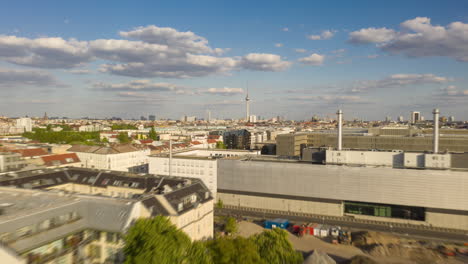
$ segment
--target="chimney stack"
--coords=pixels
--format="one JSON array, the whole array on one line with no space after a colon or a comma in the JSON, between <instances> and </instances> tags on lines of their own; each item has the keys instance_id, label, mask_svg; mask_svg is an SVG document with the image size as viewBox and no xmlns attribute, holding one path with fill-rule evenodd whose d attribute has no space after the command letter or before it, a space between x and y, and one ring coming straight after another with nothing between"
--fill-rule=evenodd
<instances>
[{"instance_id":1,"label":"chimney stack","mask_svg":"<svg viewBox=\"0 0 468 264\"><path fill-rule=\"evenodd\" d=\"M439 109L434 109L433 112L433 120L434 124L433 131L433 153L438 153L439 151L439 112L440 114Z\"/></svg>"},{"instance_id":2,"label":"chimney stack","mask_svg":"<svg viewBox=\"0 0 468 264\"><path fill-rule=\"evenodd\" d=\"M338 130L337 145L337 150L341 151L342 149L342 117L343 113L341 109L337 111Z\"/></svg>"}]
</instances>

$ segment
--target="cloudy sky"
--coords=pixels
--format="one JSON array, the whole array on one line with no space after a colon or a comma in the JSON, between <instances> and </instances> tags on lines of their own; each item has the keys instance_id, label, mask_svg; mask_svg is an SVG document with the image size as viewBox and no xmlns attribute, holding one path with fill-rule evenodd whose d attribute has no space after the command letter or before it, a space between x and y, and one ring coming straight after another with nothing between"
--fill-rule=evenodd
<instances>
[{"instance_id":1,"label":"cloudy sky","mask_svg":"<svg viewBox=\"0 0 468 264\"><path fill-rule=\"evenodd\" d=\"M128 118L154 114L159 118L179 118L184 115L206 116L207 109L217 118L239 118L244 116L244 94L249 90L252 113L263 117L282 116L291 119L309 119L312 115L332 116L337 108L343 108L346 118L381 119L402 115L407 119L411 110L418 110L428 117L432 108L439 107L442 115L453 115L458 119L468 119L468 7L465 1L425 1L243 1L95 1L14 1L0 9L0 115L15 116L41 116L45 111L51 116L84 117L106 117L117 116Z\"/></svg>"}]
</instances>

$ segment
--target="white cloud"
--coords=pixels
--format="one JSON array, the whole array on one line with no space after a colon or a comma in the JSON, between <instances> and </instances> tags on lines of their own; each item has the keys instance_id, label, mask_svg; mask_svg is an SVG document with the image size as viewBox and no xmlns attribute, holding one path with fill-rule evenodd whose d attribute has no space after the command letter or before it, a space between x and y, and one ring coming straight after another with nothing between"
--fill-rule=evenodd
<instances>
[{"instance_id":1,"label":"white cloud","mask_svg":"<svg viewBox=\"0 0 468 264\"><path fill-rule=\"evenodd\" d=\"M302 63L308 65L318 66L323 64L324 60L325 60L325 56L314 53L307 57L301 58L298 60Z\"/></svg>"},{"instance_id":2,"label":"white cloud","mask_svg":"<svg viewBox=\"0 0 468 264\"><path fill-rule=\"evenodd\" d=\"M73 74L83 75L92 73L92 71L88 69L73 69L65 71Z\"/></svg>"},{"instance_id":3,"label":"white cloud","mask_svg":"<svg viewBox=\"0 0 468 264\"><path fill-rule=\"evenodd\" d=\"M337 49L339 50L335 50L331 51L331 53L336 54L338 54L346 52L346 49Z\"/></svg>"},{"instance_id":4,"label":"white cloud","mask_svg":"<svg viewBox=\"0 0 468 264\"><path fill-rule=\"evenodd\" d=\"M279 47L278 48L285 46L281 43L277 43L276 42L275 47Z\"/></svg>"},{"instance_id":5,"label":"white cloud","mask_svg":"<svg viewBox=\"0 0 468 264\"><path fill-rule=\"evenodd\" d=\"M430 18L424 17L417 17L413 19L405 21L399 25L403 29L399 32L392 31L376 41L370 41L376 39L371 36L367 38L361 38L351 35L356 32L350 33L350 41L357 43L382 43L377 47L385 51L394 54L402 54L411 57L423 57L440 56L453 58L459 61L468 62L468 24L460 22L455 22L451 23L446 26L436 26L431 24ZM362 29L358 33L369 29Z\"/></svg>"},{"instance_id":6,"label":"white cloud","mask_svg":"<svg viewBox=\"0 0 468 264\"><path fill-rule=\"evenodd\" d=\"M349 35L350 37L349 41L356 44L379 43L386 42L392 40L397 34L393 29L381 28L375 28L371 27L371 28L362 29L358 31L351 32Z\"/></svg>"},{"instance_id":7,"label":"white cloud","mask_svg":"<svg viewBox=\"0 0 468 264\"><path fill-rule=\"evenodd\" d=\"M208 41L206 38L199 36L194 33L189 31L185 32L180 32L175 29L167 27L158 27L154 25L152 25L145 27L138 27L129 32L122 31L119 33L121 37L137 39L143 41L147 43L156 44L167 46L172 49L183 50L187 52L194 53L214 53L214 50L208 46Z\"/></svg>"},{"instance_id":8,"label":"white cloud","mask_svg":"<svg viewBox=\"0 0 468 264\"><path fill-rule=\"evenodd\" d=\"M373 55L368 55L367 58L370 59L375 59L379 57L379 55L375 54L371 54Z\"/></svg>"},{"instance_id":9,"label":"white cloud","mask_svg":"<svg viewBox=\"0 0 468 264\"><path fill-rule=\"evenodd\" d=\"M10 36L0 35L0 60L4 60L8 62L20 65L42 68L70 68L75 67L87 62L91 61L92 57L89 53L87 43L82 41L78 41L74 39L65 40L57 37L53 38L40 38L32 39Z\"/></svg>"},{"instance_id":10,"label":"white cloud","mask_svg":"<svg viewBox=\"0 0 468 264\"><path fill-rule=\"evenodd\" d=\"M468 95L468 90L461 90L457 87L453 85L448 86L440 89L442 91L441 95L447 97L451 97L464 96Z\"/></svg>"},{"instance_id":11,"label":"white cloud","mask_svg":"<svg viewBox=\"0 0 468 264\"><path fill-rule=\"evenodd\" d=\"M223 88L210 88L204 91L204 93L218 95L224 95L224 96L228 95L239 94L244 93L244 90L241 88L231 88L225 87Z\"/></svg>"},{"instance_id":12,"label":"white cloud","mask_svg":"<svg viewBox=\"0 0 468 264\"><path fill-rule=\"evenodd\" d=\"M289 100L296 101L313 101L325 104L342 104L361 103L365 103L369 102L359 96L351 95L339 95L327 94L329 95L307 96L298 96L286 98Z\"/></svg>"},{"instance_id":13,"label":"white cloud","mask_svg":"<svg viewBox=\"0 0 468 264\"><path fill-rule=\"evenodd\" d=\"M128 92L149 91L172 91L183 90L187 88L170 83L163 82L155 83L149 80L143 79L141 80L135 80L125 83L113 83L115 84L99 82L93 84L93 89L105 91L116 92Z\"/></svg>"},{"instance_id":14,"label":"white cloud","mask_svg":"<svg viewBox=\"0 0 468 264\"><path fill-rule=\"evenodd\" d=\"M281 71L286 69L290 67L292 63L287 61L282 60L280 56L275 54L255 53L251 53L241 58L240 66L246 69L262 71Z\"/></svg>"},{"instance_id":15,"label":"white cloud","mask_svg":"<svg viewBox=\"0 0 468 264\"><path fill-rule=\"evenodd\" d=\"M122 37L131 38L136 40L120 39L99 39L87 41L80 41L73 39L65 40L61 38L40 38L32 39L0 35L0 60L20 65L43 68L69 69L79 67L86 63L98 60L105 60L100 66L99 71L116 75L144 78L154 77L171 78L185 78L205 76L213 74L228 74L232 71L244 68L244 69L265 71L277 71L287 69L291 63L281 60L280 56L273 54L249 54L243 57L219 57L230 49L214 48L210 47L206 39L191 32L180 32L172 28L165 28L154 26L138 27L134 30L119 32ZM76 70L71 73L85 73L84 71Z\"/></svg>"},{"instance_id":16,"label":"white cloud","mask_svg":"<svg viewBox=\"0 0 468 264\"><path fill-rule=\"evenodd\" d=\"M289 28L285 27L281 29L283 30L281 31L288 32L289 30Z\"/></svg>"},{"instance_id":17,"label":"white cloud","mask_svg":"<svg viewBox=\"0 0 468 264\"><path fill-rule=\"evenodd\" d=\"M12 89L21 88L24 86L49 87L50 86L63 86L49 73L44 71L30 70L16 70L12 69L0 68L0 88L14 88Z\"/></svg>"},{"instance_id":18,"label":"white cloud","mask_svg":"<svg viewBox=\"0 0 468 264\"><path fill-rule=\"evenodd\" d=\"M300 53L305 53L308 51L306 49L298 48L294 50L295 52Z\"/></svg>"},{"instance_id":19,"label":"white cloud","mask_svg":"<svg viewBox=\"0 0 468 264\"><path fill-rule=\"evenodd\" d=\"M335 31L325 30L323 31L322 31L320 35L310 35L307 37L311 40L324 40L329 39L333 37L335 33Z\"/></svg>"},{"instance_id":20,"label":"white cloud","mask_svg":"<svg viewBox=\"0 0 468 264\"><path fill-rule=\"evenodd\" d=\"M445 83L451 81L451 79L446 77L437 76L433 74L395 74L380 80L375 80L359 81L346 91L353 93L359 93L374 89L382 88L403 87L411 85L436 84L440 84Z\"/></svg>"}]
</instances>

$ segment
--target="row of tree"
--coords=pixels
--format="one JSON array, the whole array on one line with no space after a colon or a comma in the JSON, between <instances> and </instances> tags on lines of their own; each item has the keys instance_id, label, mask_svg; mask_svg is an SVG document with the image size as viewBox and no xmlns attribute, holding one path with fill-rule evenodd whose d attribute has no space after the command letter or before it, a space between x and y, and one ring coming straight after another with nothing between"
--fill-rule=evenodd
<instances>
[{"instance_id":1,"label":"row of tree","mask_svg":"<svg viewBox=\"0 0 468 264\"><path fill-rule=\"evenodd\" d=\"M246 264L289 264L302 263L303 259L302 254L295 251L287 237L288 235L286 231L279 229L275 229L258 234L248 238L227 236L207 241L201 241L191 242L190 238L182 231L172 224L168 218L163 216L159 216L149 219L140 219L136 221L135 225L130 228L125 238L125 244L124 251L126 258L125 264L168 264L172 263L195 264L229 264L233 263Z\"/></svg>"},{"instance_id":2,"label":"row of tree","mask_svg":"<svg viewBox=\"0 0 468 264\"><path fill-rule=\"evenodd\" d=\"M22 136L30 139L35 140L46 143L67 144L83 144L94 145L100 143L100 139L99 132L81 132L65 130L59 131L53 131L49 128L44 129L38 128L34 128L32 132L25 132Z\"/></svg>"}]
</instances>

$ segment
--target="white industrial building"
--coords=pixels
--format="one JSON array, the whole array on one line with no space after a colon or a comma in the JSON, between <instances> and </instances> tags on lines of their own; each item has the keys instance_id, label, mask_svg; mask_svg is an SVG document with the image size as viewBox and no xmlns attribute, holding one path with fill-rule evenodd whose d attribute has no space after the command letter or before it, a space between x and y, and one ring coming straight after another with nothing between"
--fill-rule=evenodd
<instances>
[{"instance_id":1,"label":"white industrial building","mask_svg":"<svg viewBox=\"0 0 468 264\"><path fill-rule=\"evenodd\" d=\"M195 150L183 151L175 153L171 156L170 154L162 154L154 155L149 157L149 173L153 174L197 178L201 179L213 194L216 198L217 186L218 165L217 163L219 158L229 158L251 156L255 156L260 155L260 151L234 150L212 149L199 150Z\"/></svg>"},{"instance_id":2,"label":"white industrial building","mask_svg":"<svg viewBox=\"0 0 468 264\"><path fill-rule=\"evenodd\" d=\"M225 205L275 210L289 212L297 212L314 214L339 216L352 215L357 218L367 218L384 221L395 221L417 223L436 226L468 230L468 171L434 170L398 169L379 167L356 167L329 165L308 164L292 161L273 161L260 159L222 159L218 161L218 190L217 199L221 199ZM374 208L383 208L390 211L385 215L373 215ZM356 210L348 210L347 206L360 208ZM409 215L401 215L402 211L406 211ZM372 214L368 215L365 210L371 210Z\"/></svg>"},{"instance_id":3,"label":"white industrial building","mask_svg":"<svg viewBox=\"0 0 468 264\"><path fill-rule=\"evenodd\" d=\"M218 161L218 197L224 204L238 207L275 210L276 211L305 213L320 215L343 216L393 222L429 225L439 227L468 230L468 170L450 170L452 155L439 152L439 110L434 108L433 153L419 153L396 151L385 152L377 151L343 150L342 145L342 133L343 111L337 110L337 150L326 150L326 164L305 164L298 161L260 158L240 159L223 159Z\"/></svg>"}]
</instances>

